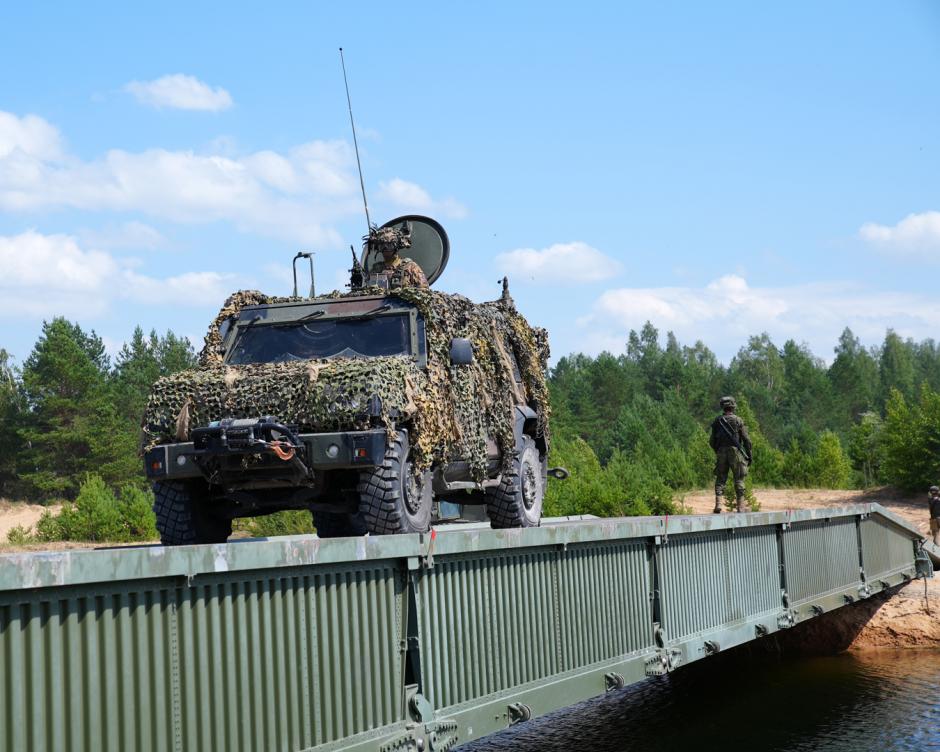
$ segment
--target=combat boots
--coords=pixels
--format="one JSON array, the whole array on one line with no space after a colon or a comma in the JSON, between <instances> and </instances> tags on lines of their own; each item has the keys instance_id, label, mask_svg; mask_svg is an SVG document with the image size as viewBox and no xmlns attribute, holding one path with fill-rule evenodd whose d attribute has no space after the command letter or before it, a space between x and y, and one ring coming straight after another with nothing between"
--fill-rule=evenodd
<instances>
[{"instance_id":1,"label":"combat boots","mask_svg":"<svg viewBox=\"0 0 940 752\"><path fill-rule=\"evenodd\" d=\"M722 511L723 494L716 493L715 498L715 505L713 511L714 514L720 514Z\"/></svg>"},{"instance_id":2,"label":"combat boots","mask_svg":"<svg viewBox=\"0 0 940 752\"><path fill-rule=\"evenodd\" d=\"M739 514L747 511L746 507L745 496L744 492L737 492L736 497L736 510Z\"/></svg>"}]
</instances>

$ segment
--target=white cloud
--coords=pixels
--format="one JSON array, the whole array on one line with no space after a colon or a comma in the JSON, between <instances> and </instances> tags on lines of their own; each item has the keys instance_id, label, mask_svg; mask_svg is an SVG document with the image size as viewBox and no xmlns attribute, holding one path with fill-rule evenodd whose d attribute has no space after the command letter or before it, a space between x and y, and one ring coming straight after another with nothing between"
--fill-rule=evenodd
<instances>
[{"instance_id":1,"label":"white cloud","mask_svg":"<svg viewBox=\"0 0 940 752\"><path fill-rule=\"evenodd\" d=\"M468 213L466 208L456 200L449 197L439 200L434 200L425 189L414 183L398 178L394 178L388 181L380 182L379 187L378 198L410 212L418 212L428 214L439 214L443 216L458 219L465 218Z\"/></svg>"},{"instance_id":2,"label":"white cloud","mask_svg":"<svg viewBox=\"0 0 940 752\"><path fill-rule=\"evenodd\" d=\"M555 244L540 250L528 248L518 249L500 254L496 257L496 263L501 273L512 275L513 279L524 282L545 283L585 283L596 282L613 277L619 272L621 267L619 263L586 243L577 241L571 243Z\"/></svg>"},{"instance_id":3,"label":"white cloud","mask_svg":"<svg viewBox=\"0 0 940 752\"><path fill-rule=\"evenodd\" d=\"M608 290L599 297L590 313L578 322L585 352L597 353L603 348L622 353L630 329L640 329L648 319L663 332L673 330L681 342L705 341L725 361L729 360L750 335L766 330L780 346L787 338L808 343L816 355L828 358L841 331L848 325L864 342L875 343L882 339L887 328L893 328L904 336L919 338L934 337L940 325L940 302L931 297L907 292L876 291L845 283L819 283L772 288L751 288L741 276L726 275L703 287L624 288Z\"/></svg>"},{"instance_id":4,"label":"white cloud","mask_svg":"<svg viewBox=\"0 0 940 752\"><path fill-rule=\"evenodd\" d=\"M32 230L15 236L0 236L0 267L5 271L0 278L0 296L5 302L0 309L0 319L47 318L57 315L96 317L104 314L113 303L125 300L141 303L205 307L207 301L220 303L239 282L234 276L211 272L192 272L161 278L141 274L133 269L136 264L119 260L104 251L83 249L74 237L66 235L45 235Z\"/></svg>"},{"instance_id":5,"label":"white cloud","mask_svg":"<svg viewBox=\"0 0 940 752\"><path fill-rule=\"evenodd\" d=\"M31 212L65 208L94 211L126 212L178 223L231 222L239 231L259 234L318 249L343 248L344 242L331 224L361 211L353 150L345 141L312 141L282 152L264 150L241 156L154 149L136 152L115 149L89 162L64 153L57 129L37 116L16 117L0 111L0 211ZM466 211L451 199L434 202L420 186L396 179L389 195L412 194L420 205L410 204L412 210L436 209L455 217Z\"/></svg>"},{"instance_id":6,"label":"white cloud","mask_svg":"<svg viewBox=\"0 0 940 752\"><path fill-rule=\"evenodd\" d=\"M9 113L0 111L0 159L6 158L17 153L22 157L41 159L55 159L60 158L63 150L60 134L56 128L43 119L35 115L26 115L21 118Z\"/></svg>"},{"instance_id":7,"label":"white cloud","mask_svg":"<svg viewBox=\"0 0 940 752\"><path fill-rule=\"evenodd\" d=\"M866 223L859 229L859 234L862 239L887 250L904 253L930 255L940 255L940 211L927 211L922 213L912 213L894 225L890 226L873 223Z\"/></svg>"},{"instance_id":8,"label":"white cloud","mask_svg":"<svg viewBox=\"0 0 940 752\"><path fill-rule=\"evenodd\" d=\"M130 221L125 223L109 224L102 228L96 230L88 229L82 230L77 233L81 242L85 245L101 249L115 249L130 250L145 249L150 250L165 246L167 242L166 238L154 227L138 221Z\"/></svg>"},{"instance_id":9,"label":"white cloud","mask_svg":"<svg viewBox=\"0 0 940 752\"><path fill-rule=\"evenodd\" d=\"M160 149L132 152L116 149L93 161L83 161L60 153L52 126L39 118L26 117L13 123L7 118L1 121L0 149L0 209L23 212L63 208L97 211L133 212L160 219L183 223L231 222L240 230L313 246L341 248L341 238L329 223L359 210L351 150L343 141L318 141L301 145L282 154L264 150L241 158ZM29 128L36 128L36 136L23 135Z\"/></svg>"},{"instance_id":10,"label":"white cloud","mask_svg":"<svg viewBox=\"0 0 940 752\"><path fill-rule=\"evenodd\" d=\"M124 89L133 95L140 103L159 109L165 108L202 111L220 111L230 108L233 102L229 92L219 86L214 88L192 76L181 74L172 74L150 81L132 81L125 85Z\"/></svg>"}]
</instances>

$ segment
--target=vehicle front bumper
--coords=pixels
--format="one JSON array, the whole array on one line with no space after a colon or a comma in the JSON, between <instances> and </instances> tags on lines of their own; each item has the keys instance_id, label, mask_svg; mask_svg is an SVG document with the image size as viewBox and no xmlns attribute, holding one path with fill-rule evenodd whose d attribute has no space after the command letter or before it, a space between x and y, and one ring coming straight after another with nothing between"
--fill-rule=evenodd
<instances>
[{"instance_id":1,"label":"vehicle front bumper","mask_svg":"<svg viewBox=\"0 0 940 752\"><path fill-rule=\"evenodd\" d=\"M363 431L350 431L330 433L298 434L303 450L300 457L304 465L312 471L325 471L343 469L360 469L379 465L383 461L387 445L387 433L383 428ZM249 456L261 459L243 470L247 475L259 470L270 472L286 464L271 452L265 450L220 452L209 455L197 452L192 441L158 445L146 451L144 455L145 472L149 480L158 481L206 477L200 463L206 457L228 459Z\"/></svg>"}]
</instances>

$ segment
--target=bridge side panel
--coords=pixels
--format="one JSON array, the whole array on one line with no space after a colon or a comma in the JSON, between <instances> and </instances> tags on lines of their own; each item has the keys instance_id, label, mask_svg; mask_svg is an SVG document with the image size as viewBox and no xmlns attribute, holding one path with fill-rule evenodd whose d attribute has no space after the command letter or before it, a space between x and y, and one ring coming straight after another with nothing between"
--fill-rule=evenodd
<instances>
[{"instance_id":1,"label":"bridge side panel","mask_svg":"<svg viewBox=\"0 0 940 752\"><path fill-rule=\"evenodd\" d=\"M560 645L563 669L572 670L621 657L654 647L648 546L643 540L623 540L618 542L577 545L560 554L558 600L560 623Z\"/></svg>"},{"instance_id":2,"label":"bridge side panel","mask_svg":"<svg viewBox=\"0 0 940 752\"><path fill-rule=\"evenodd\" d=\"M853 516L793 523L783 536L787 589L791 602L797 604L831 592L843 589L860 582L858 539L856 527L856 518Z\"/></svg>"},{"instance_id":3,"label":"bridge side panel","mask_svg":"<svg viewBox=\"0 0 940 752\"><path fill-rule=\"evenodd\" d=\"M401 662L399 651L403 590L397 568L390 563L362 570L346 565L197 576L190 585L170 581L130 581L121 585L9 592L0 597L0 750L41 749L98 750L300 750L393 724L403 719Z\"/></svg>"},{"instance_id":4,"label":"bridge side panel","mask_svg":"<svg viewBox=\"0 0 940 752\"><path fill-rule=\"evenodd\" d=\"M184 750L299 750L385 726L402 719L400 645L401 638L402 586L396 566L385 563L375 566L348 565L256 572L254 578L215 575L197 579L182 595L180 606L180 666L181 730Z\"/></svg>"},{"instance_id":5,"label":"bridge side panel","mask_svg":"<svg viewBox=\"0 0 940 752\"><path fill-rule=\"evenodd\" d=\"M509 691L570 671L653 647L648 554L644 540L623 540L518 551L490 551L436 558L434 567L421 574L417 588L421 635L422 672L425 696L441 711L487 696Z\"/></svg>"},{"instance_id":6,"label":"bridge side panel","mask_svg":"<svg viewBox=\"0 0 940 752\"><path fill-rule=\"evenodd\" d=\"M550 676L558 671L558 657L553 647L557 640L555 610L554 551L549 549L529 549L520 551L487 551L474 554L438 557L433 568L423 573L418 581L417 594L420 623L423 687L425 695L437 709L449 707Z\"/></svg>"},{"instance_id":7,"label":"bridge side panel","mask_svg":"<svg viewBox=\"0 0 940 752\"><path fill-rule=\"evenodd\" d=\"M779 555L776 537L776 526L768 526L732 529L727 542L730 590L730 619L734 621L743 620L765 613L778 611L782 606L779 569Z\"/></svg>"},{"instance_id":8,"label":"bridge side panel","mask_svg":"<svg viewBox=\"0 0 940 752\"><path fill-rule=\"evenodd\" d=\"M780 594L776 534L774 528L767 526L754 528L727 529L673 536L658 549L663 611L663 626L667 640L674 641L780 608Z\"/></svg>"},{"instance_id":9,"label":"bridge side panel","mask_svg":"<svg viewBox=\"0 0 940 752\"><path fill-rule=\"evenodd\" d=\"M861 520L861 533L864 568L867 580L871 581L899 571L911 568L913 545L911 537L900 532L897 528L881 518L874 516Z\"/></svg>"},{"instance_id":10,"label":"bridge side panel","mask_svg":"<svg viewBox=\"0 0 940 752\"><path fill-rule=\"evenodd\" d=\"M179 595L173 582L150 582L145 590L113 587L57 589L51 598L29 590L0 595L0 750L177 750L174 723L174 643L177 626L176 605Z\"/></svg>"}]
</instances>

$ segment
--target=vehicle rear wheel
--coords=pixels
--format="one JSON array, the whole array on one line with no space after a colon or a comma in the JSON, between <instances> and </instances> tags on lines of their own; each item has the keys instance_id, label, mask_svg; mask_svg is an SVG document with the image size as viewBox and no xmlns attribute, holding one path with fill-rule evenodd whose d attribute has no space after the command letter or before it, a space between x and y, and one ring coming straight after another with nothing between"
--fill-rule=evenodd
<instances>
[{"instance_id":1,"label":"vehicle rear wheel","mask_svg":"<svg viewBox=\"0 0 940 752\"><path fill-rule=\"evenodd\" d=\"M419 473L415 472L409 455L408 431L398 431L388 447L381 465L361 472L358 487L360 502L359 511L369 533L376 534L418 533L430 530L433 501L431 486L431 473L427 471Z\"/></svg>"},{"instance_id":2,"label":"vehicle rear wheel","mask_svg":"<svg viewBox=\"0 0 940 752\"><path fill-rule=\"evenodd\" d=\"M313 512L313 519L317 537L324 538L351 537L364 535L368 531L361 514L356 514L325 512Z\"/></svg>"},{"instance_id":3,"label":"vehicle rear wheel","mask_svg":"<svg viewBox=\"0 0 940 752\"><path fill-rule=\"evenodd\" d=\"M153 507L156 518L156 526L159 532L162 544L167 546L208 543L225 543L232 532L232 520L215 516L207 506L208 501L189 484L177 481L153 483L154 502Z\"/></svg>"},{"instance_id":4,"label":"vehicle rear wheel","mask_svg":"<svg viewBox=\"0 0 940 752\"><path fill-rule=\"evenodd\" d=\"M521 450L512 461L509 469L504 472L498 486L486 490L486 509L493 528L535 527L539 525L541 516L546 484L546 463L540 456L534 441L530 436L523 436Z\"/></svg>"}]
</instances>

